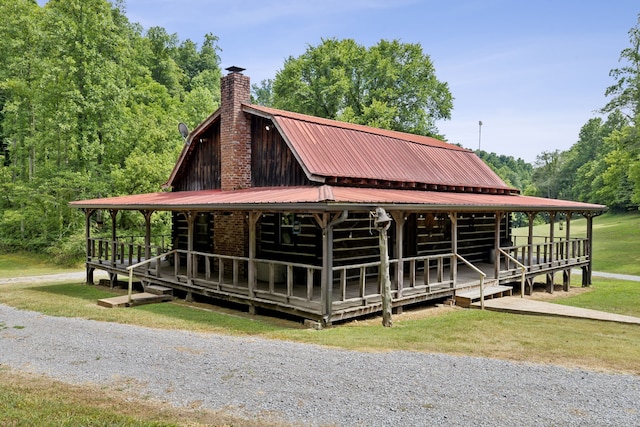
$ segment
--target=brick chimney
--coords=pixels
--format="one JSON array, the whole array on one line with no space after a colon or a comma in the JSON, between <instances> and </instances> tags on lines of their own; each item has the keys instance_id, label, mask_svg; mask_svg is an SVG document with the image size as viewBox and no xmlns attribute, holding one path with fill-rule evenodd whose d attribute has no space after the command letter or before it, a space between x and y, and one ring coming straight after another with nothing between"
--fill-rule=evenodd
<instances>
[{"instance_id":1,"label":"brick chimney","mask_svg":"<svg viewBox=\"0 0 640 427\"><path fill-rule=\"evenodd\" d=\"M242 74L243 68L233 66L226 69L229 73L221 79L221 114L220 118L221 128L221 190L230 190L251 187L251 155L250 122L241 108L241 103L250 103L250 78Z\"/></svg>"},{"instance_id":2,"label":"brick chimney","mask_svg":"<svg viewBox=\"0 0 640 427\"><path fill-rule=\"evenodd\" d=\"M250 121L242 110L242 103L250 103L250 79L242 74L243 68L233 66L226 69L229 73L221 79L220 134L220 156L221 190L233 190L251 187L251 132ZM213 224L214 253L235 256L246 256L248 252L248 228L243 214L239 212L216 212ZM245 275L245 265L240 265L240 275Z\"/></svg>"}]
</instances>

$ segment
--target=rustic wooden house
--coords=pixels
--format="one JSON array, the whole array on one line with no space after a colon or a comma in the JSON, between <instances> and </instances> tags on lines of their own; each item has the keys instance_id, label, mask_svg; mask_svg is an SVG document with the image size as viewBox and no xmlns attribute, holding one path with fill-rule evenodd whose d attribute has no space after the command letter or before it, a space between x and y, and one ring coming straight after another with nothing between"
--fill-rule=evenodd
<instances>
[{"instance_id":1,"label":"rustic wooden house","mask_svg":"<svg viewBox=\"0 0 640 427\"><path fill-rule=\"evenodd\" d=\"M380 254L375 212L382 207L393 220L388 234L393 308L397 309L426 301L467 296L469 300L484 278L482 297L502 293L515 283L530 292L535 276L545 276L551 292L553 275L561 272L568 288L571 269L582 268L582 285L591 283L592 218L607 209L601 205L523 196L506 184L471 151L432 138L313 117L250 104L250 79L233 66L221 82L221 107L186 137L184 148L166 184L172 191L72 202L86 214L87 252L87 282L93 282L94 269L106 270L114 281L117 275L128 275L130 266L144 285L161 285L189 298L196 294L243 304L252 311L261 307L310 319L326 324L381 311ZM116 218L120 211L138 211L145 217L144 241L138 243L118 235ZM173 228L170 248L152 246L150 216L159 211L172 212ZM530 223L528 241L513 242L510 223L514 212L525 212ZM91 237L91 223L103 212L111 214L111 238ZM532 233L533 217L542 213L550 218L550 233L539 241ZM571 235L571 219L577 215L585 217L589 228L586 238ZM560 218L565 226L563 236L554 236Z\"/></svg>"}]
</instances>

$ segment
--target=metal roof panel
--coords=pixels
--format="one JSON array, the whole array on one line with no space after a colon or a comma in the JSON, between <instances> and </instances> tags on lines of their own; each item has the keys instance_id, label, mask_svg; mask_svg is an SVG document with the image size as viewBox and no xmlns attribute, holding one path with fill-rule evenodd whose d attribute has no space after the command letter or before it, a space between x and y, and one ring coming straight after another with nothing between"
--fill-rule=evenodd
<instances>
[{"instance_id":1,"label":"metal roof panel","mask_svg":"<svg viewBox=\"0 0 640 427\"><path fill-rule=\"evenodd\" d=\"M320 186L288 187L265 187L231 191L215 190L189 191L154 193L97 199L72 202L73 207L89 209L116 209L131 210L144 209L177 211L187 209L216 210L275 209L291 208L304 209L311 206L315 209L329 210L346 209L361 209L371 205L383 205L390 209L438 210L517 211L572 211L585 212L606 210L606 206L593 204L512 194L487 194L431 191L345 187L324 185Z\"/></svg>"},{"instance_id":2,"label":"metal roof panel","mask_svg":"<svg viewBox=\"0 0 640 427\"><path fill-rule=\"evenodd\" d=\"M278 125L292 149L310 173L317 176L388 181L406 183L419 183L429 185L471 187L489 189L513 190L501 179L472 151L429 137L375 128L251 105L244 108L249 112L258 112L268 116Z\"/></svg>"}]
</instances>

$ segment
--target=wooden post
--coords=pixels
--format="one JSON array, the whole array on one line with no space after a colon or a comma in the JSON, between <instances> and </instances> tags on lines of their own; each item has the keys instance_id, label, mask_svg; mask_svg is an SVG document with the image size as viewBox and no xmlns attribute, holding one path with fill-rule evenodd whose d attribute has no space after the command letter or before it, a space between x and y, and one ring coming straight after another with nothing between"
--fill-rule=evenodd
<instances>
[{"instance_id":1,"label":"wooden post","mask_svg":"<svg viewBox=\"0 0 640 427\"><path fill-rule=\"evenodd\" d=\"M457 280L457 256L458 252L457 225L457 212L451 212L448 214L451 221L451 251L453 255L451 259L450 272L450 280L451 278L453 288L455 288Z\"/></svg>"},{"instance_id":2,"label":"wooden post","mask_svg":"<svg viewBox=\"0 0 640 427\"><path fill-rule=\"evenodd\" d=\"M401 298L403 293L404 267L402 259L403 257L404 236L405 212L392 212L392 216L396 224L395 256L397 260L396 267L397 298ZM400 304L396 309L397 314L402 314L402 307Z\"/></svg>"},{"instance_id":3,"label":"wooden post","mask_svg":"<svg viewBox=\"0 0 640 427\"><path fill-rule=\"evenodd\" d=\"M536 214L537 213L531 212L527 212L528 220L528 249L527 266L530 272L533 264L533 224ZM530 291L526 294L531 295L533 292L533 276L526 279Z\"/></svg>"},{"instance_id":4,"label":"wooden post","mask_svg":"<svg viewBox=\"0 0 640 427\"><path fill-rule=\"evenodd\" d=\"M589 287L592 283L592 265L593 261L592 257L592 253L593 245L592 247L593 233L593 215L589 214L586 214L587 222L587 240L588 262L586 269L583 269L583 287Z\"/></svg>"},{"instance_id":5,"label":"wooden post","mask_svg":"<svg viewBox=\"0 0 640 427\"><path fill-rule=\"evenodd\" d=\"M501 265L500 264L501 255L500 250L500 244L501 222L502 218L504 214L500 212L495 212L495 225L494 248L495 253L494 258L494 277L496 280L499 279L500 269Z\"/></svg>"},{"instance_id":6,"label":"wooden post","mask_svg":"<svg viewBox=\"0 0 640 427\"><path fill-rule=\"evenodd\" d=\"M249 313L254 315L257 311L253 302L255 298L256 274L256 265L255 265L257 237L257 223L261 214L260 212L250 212L248 217L249 229L249 241L248 254L249 258L248 267L248 286L249 298L251 302L249 306Z\"/></svg>"},{"instance_id":7,"label":"wooden post","mask_svg":"<svg viewBox=\"0 0 640 427\"><path fill-rule=\"evenodd\" d=\"M345 221L348 216L348 211L346 210L336 214L330 222L329 219L329 214L325 213L321 216L317 214L313 214L315 218L322 230L322 240L323 244L322 259L322 268L321 279L322 283L321 296L321 303L324 326L331 324L333 291L333 227Z\"/></svg>"},{"instance_id":8,"label":"wooden post","mask_svg":"<svg viewBox=\"0 0 640 427\"><path fill-rule=\"evenodd\" d=\"M93 274L94 272L94 268L89 266L89 262L91 261L92 252L91 237L90 233L91 229L90 224L90 219L92 215L95 211L94 209L86 209L85 212L85 225L86 247L86 261L85 265L86 269L86 284L94 285L94 278Z\"/></svg>"},{"instance_id":9,"label":"wooden post","mask_svg":"<svg viewBox=\"0 0 640 427\"><path fill-rule=\"evenodd\" d=\"M117 245L116 222L118 210L112 208L109 212L112 220L111 237L112 252L111 255L111 264L112 268L115 268L117 257ZM109 276L110 276L110 286L113 287L117 282L117 274L112 272Z\"/></svg>"},{"instance_id":10,"label":"wooden post","mask_svg":"<svg viewBox=\"0 0 640 427\"><path fill-rule=\"evenodd\" d=\"M555 253L554 248L555 250L555 220L558 212L550 212L550 223L549 246L549 262L552 269L547 275L547 290L550 294L554 292L554 271Z\"/></svg>"},{"instance_id":11,"label":"wooden post","mask_svg":"<svg viewBox=\"0 0 640 427\"><path fill-rule=\"evenodd\" d=\"M571 257L571 246L570 235L571 237L570 229L572 213L570 212L566 212L566 231L565 254L565 259L568 264ZM566 269L563 278L563 291L570 291L571 277L571 273L570 269Z\"/></svg>"},{"instance_id":12,"label":"wooden post","mask_svg":"<svg viewBox=\"0 0 640 427\"><path fill-rule=\"evenodd\" d=\"M192 253L194 245L194 224L198 213L194 211L184 211L183 214L184 215L188 225L187 253L187 283L190 284L193 277L193 266Z\"/></svg>"},{"instance_id":13,"label":"wooden post","mask_svg":"<svg viewBox=\"0 0 640 427\"><path fill-rule=\"evenodd\" d=\"M151 217L154 211L150 210L140 210L140 213L144 216L145 220L145 260L149 260L152 256L151 251ZM140 260L137 261L140 262Z\"/></svg>"},{"instance_id":14,"label":"wooden post","mask_svg":"<svg viewBox=\"0 0 640 427\"><path fill-rule=\"evenodd\" d=\"M375 215L375 225L379 233L380 267L379 273L381 284L382 310L382 325L385 327L392 327L392 308L391 285L389 269L388 238L388 230L390 226L391 219L383 208L376 208Z\"/></svg>"},{"instance_id":15,"label":"wooden post","mask_svg":"<svg viewBox=\"0 0 640 427\"><path fill-rule=\"evenodd\" d=\"M321 308L323 317L326 323L330 315L329 305L328 301L329 297L327 291L329 271L328 248L328 230L327 230L329 221L327 212L321 215L315 213L314 217L322 232L322 259L321 282Z\"/></svg>"}]
</instances>

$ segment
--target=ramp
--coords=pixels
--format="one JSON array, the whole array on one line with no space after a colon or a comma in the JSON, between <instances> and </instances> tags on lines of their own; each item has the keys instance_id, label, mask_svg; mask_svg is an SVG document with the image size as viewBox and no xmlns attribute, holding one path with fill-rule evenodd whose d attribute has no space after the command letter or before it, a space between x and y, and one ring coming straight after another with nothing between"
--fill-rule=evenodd
<instances>
[{"instance_id":1,"label":"ramp","mask_svg":"<svg viewBox=\"0 0 640 427\"><path fill-rule=\"evenodd\" d=\"M485 300L484 306L486 310L498 311L519 314L540 315L587 319L640 325L640 318L595 310L569 306L534 300L517 296L504 297L504 298ZM481 304L473 302L471 306L474 308L479 308Z\"/></svg>"}]
</instances>

